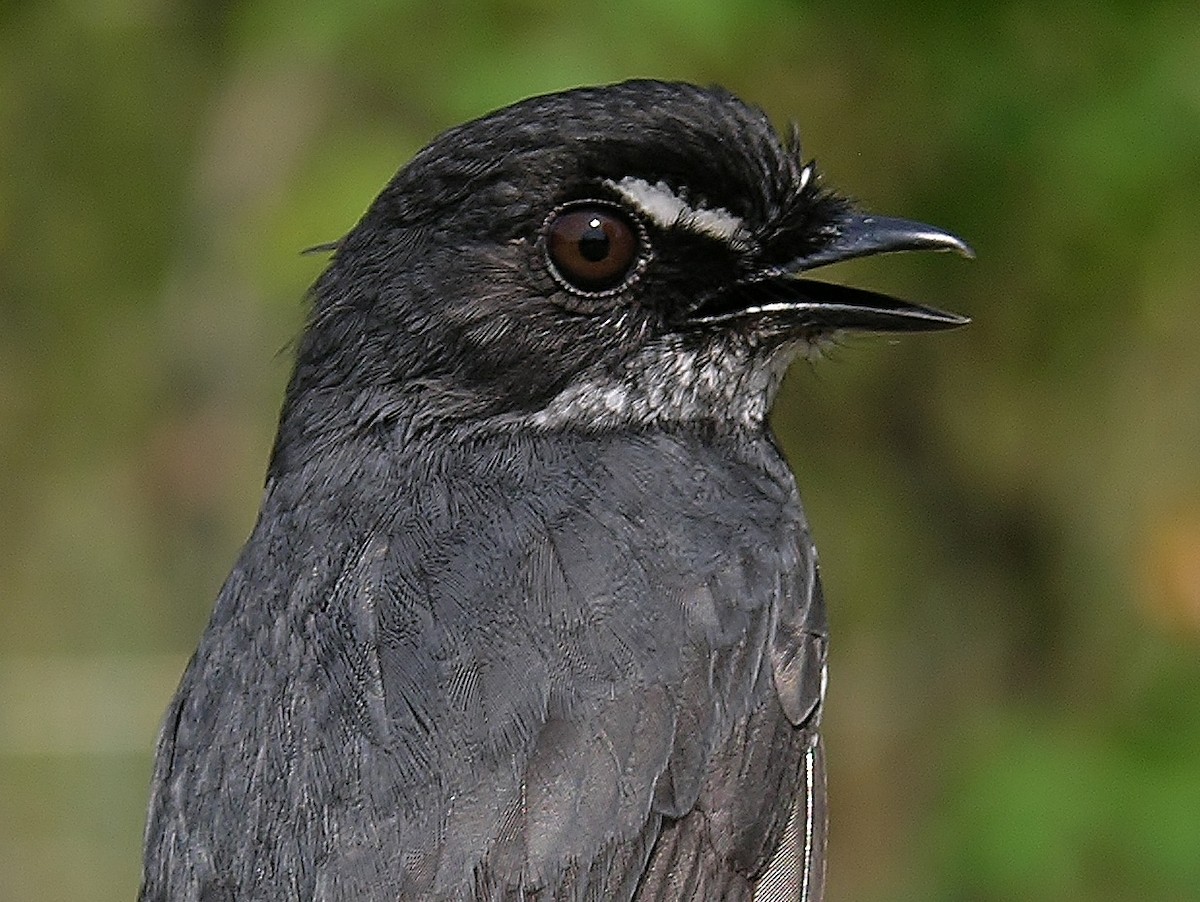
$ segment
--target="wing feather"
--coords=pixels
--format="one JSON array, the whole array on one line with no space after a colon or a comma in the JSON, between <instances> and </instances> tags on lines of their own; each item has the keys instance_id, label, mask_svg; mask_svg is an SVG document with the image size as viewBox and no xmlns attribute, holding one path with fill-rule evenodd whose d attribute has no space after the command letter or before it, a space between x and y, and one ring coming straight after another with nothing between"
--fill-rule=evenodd
<instances>
[{"instance_id":1,"label":"wing feather","mask_svg":"<svg viewBox=\"0 0 1200 902\"><path fill-rule=\"evenodd\" d=\"M270 486L264 511L182 685L161 745L146 856L158 863L143 889L143 900L236 898L646 900L788 898L820 882L823 794L816 740L824 659L824 611L802 513L771 449L747 463L706 438L558 436L551 442L503 435L445 451L438 462L396 469L406 480L389 482L380 463L373 483L355 471ZM315 499L304 495L315 483L327 494Z\"/></svg>"}]
</instances>

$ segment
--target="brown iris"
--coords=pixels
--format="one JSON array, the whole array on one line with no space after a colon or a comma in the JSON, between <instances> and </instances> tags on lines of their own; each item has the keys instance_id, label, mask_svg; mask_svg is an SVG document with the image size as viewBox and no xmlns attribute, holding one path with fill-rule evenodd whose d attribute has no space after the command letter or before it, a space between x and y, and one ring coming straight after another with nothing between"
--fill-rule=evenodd
<instances>
[{"instance_id":1,"label":"brown iris","mask_svg":"<svg viewBox=\"0 0 1200 902\"><path fill-rule=\"evenodd\" d=\"M570 287L582 292L602 292L620 287L632 273L639 259L639 236L635 227L625 215L616 208L598 205L568 207L555 214L548 222L546 244L549 260L559 277Z\"/></svg>"}]
</instances>

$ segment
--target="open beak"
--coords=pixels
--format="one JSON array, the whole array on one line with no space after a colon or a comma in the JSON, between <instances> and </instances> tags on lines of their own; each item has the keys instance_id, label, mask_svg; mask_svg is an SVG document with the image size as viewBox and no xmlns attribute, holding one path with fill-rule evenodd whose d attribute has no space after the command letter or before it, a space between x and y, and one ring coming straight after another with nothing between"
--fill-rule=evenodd
<instances>
[{"instance_id":1,"label":"open beak","mask_svg":"<svg viewBox=\"0 0 1200 902\"><path fill-rule=\"evenodd\" d=\"M818 331L854 330L876 332L906 332L943 330L968 324L969 318L909 302L876 292L804 278L802 274L816 268L851 259L885 253L920 250L953 251L967 258L974 257L973 249L959 237L932 226L908 220L849 212L836 224L831 239L811 253L748 280L729 293L710 299L688 317L694 323L713 323L738 319L773 320L790 329Z\"/></svg>"}]
</instances>

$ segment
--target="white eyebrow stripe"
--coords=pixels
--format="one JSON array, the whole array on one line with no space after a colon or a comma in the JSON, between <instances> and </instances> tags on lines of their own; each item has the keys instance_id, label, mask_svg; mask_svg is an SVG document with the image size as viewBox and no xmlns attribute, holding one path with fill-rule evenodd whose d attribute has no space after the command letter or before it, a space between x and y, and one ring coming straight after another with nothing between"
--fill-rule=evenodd
<instances>
[{"instance_id":1,"label":"white eyebrow stripe","mask_svg":"<svg viewBox=\"0 0 1200 902\"><path fill-rule=\"evenodd\" d=\"M662 181L652 184L643 179L630 176L617 181L608 181L609 185L620 193L643 214L664 229L679 227L725 241L737 247L746 245L746 229L742 219L724 208L692 207Z\"/></svg>"},{"instance_id":2,"label":"white eyebrow stripe","mask_svg":"<svg viewBox=\"0 0 1200 902\"><path fill-rule=\"evenodd\" d=\"M803 167L800 174L800 182L798 192L802 192L808 185L814 173L815 167L815 162L811 161Z\"/></svg>"}]
</instances>

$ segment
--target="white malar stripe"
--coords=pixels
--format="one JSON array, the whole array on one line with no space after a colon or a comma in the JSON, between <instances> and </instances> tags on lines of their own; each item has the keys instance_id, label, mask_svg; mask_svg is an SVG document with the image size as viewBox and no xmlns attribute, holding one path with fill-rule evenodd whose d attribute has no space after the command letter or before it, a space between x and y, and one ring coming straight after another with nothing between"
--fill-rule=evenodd
<instances>
[{"instance_id":1,"label":"white malar stripe","mask_svg":"<svg viewBox=\"0 0 1200 902\"><path fill-rule=\"evenodd\" d=\"M736 247L746 246L746 228L742 219L724 208L692 207L662 181L652 184L643 179L631 176L608 184L620 193L642 213L664 229L681 228L725 241Z\"/></svg>"}]
</instances>

